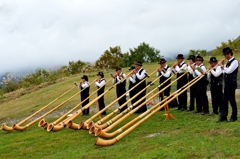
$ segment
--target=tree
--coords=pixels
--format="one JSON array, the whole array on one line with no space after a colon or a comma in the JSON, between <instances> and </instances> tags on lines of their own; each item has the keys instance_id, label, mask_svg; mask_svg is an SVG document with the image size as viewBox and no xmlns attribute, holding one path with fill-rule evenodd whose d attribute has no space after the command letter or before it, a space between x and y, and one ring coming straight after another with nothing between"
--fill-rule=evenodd
<instances>
[{"instance_id":1,"label":"tree","mask_svg":"<svg viewBox=\"0 0 240 159\"><path fill-rule=\"evenodd\" d=\"M69 61L69 66L68 67L70 74L75 74L80 73L86 64L87 63L80 61L82 60L79 60L75 62L73 61Z\"/></svg>"},{"instance_id":2,"label":"tree","mask_svg":"<svg viewBox=\"0 0 240 159\"><path fill-rule=\"evenodd\" d=\"M160 50L153 48L155 47L150 47L149 44L144 43L146 42L142 42L137 48L129 49L129 52L125 53L121 62L121 65L125 67L130 65L137 61L145 62L149 63L158 61L161 57L160 52Z\"/></svg>"},{"instance_id":3,"label":"tree","mask_svg":"<svg viewBox=\"0 0 240 159\"><path fill-rule=\"evenodd\" d=\"M108 68L112 69L116 67L116 66L120 64L120 60L122 59L124 55L122 54L120 46L115 46L117 47L110 47L110 49L105 51L101 56L95 63L95 67L97 68L104 69L108 69Z\"/></svg>"},{"instance_id":4,"label":"tree","mask_svg":"<svg viewBox=\"0 0 240 159\"><path fill-rule=\"evenodd\" d=\"M188 55L190 56L191 55L197 56L198 55L202 56L206 56L207 52L207 50L203 50L197 49L199 50L190 50Z\"/></svg>"}]
</instances>

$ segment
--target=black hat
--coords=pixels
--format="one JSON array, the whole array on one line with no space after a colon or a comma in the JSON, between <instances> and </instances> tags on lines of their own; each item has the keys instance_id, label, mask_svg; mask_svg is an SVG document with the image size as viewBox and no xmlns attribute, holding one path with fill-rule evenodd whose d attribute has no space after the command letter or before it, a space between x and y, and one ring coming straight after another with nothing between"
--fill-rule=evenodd
<instances>
[{"instance_id":1,"label":"black hat","mask_svg":"<svg viewBox=\"0 0 240 159\"><path fill-rule=\"evenodd\" d=\"M135 69L135 66L132 66L128 69L131 70Z\"/></svg>"},{"instance_id":2,"label":"black hat","mask_svg":"<svg viewBox=\"0 0 240 159\"><path fill-rule=\"evenodd\" d=\"M100 71L100 73L99 71L97 75L99 75L103 77L104 75L104 73Z\"/></svg>"},{"instance_id":3,"label":"black hat","mask_svg":"<svg viewBox=\"0 0 240 159\"><path fill-rule=\"evenodd\" d=\"M83 75L81 78L86 80L87 82L88 80L88 76L87 75Z\"/></svg>"},{"instance_id":4,"label":"black hat","mask_svg":"<svg viewBox=\"0 0 240 159\"><path fill-rule=\"evenodd\" d=\"M116 67L116 71L121 70L121 68L122 67L118 66Z\"/></svg>"},{"instance_id":5,"label":"black hat","mask_svg":"<svg viewBox=\"0 0 240 159\"><path fill-rule=\"evenodd\" d=\"M190 55L187 60L191 60L195 61L195 56L194 55Z\"/></svg>"},{"instance_id":6,"label":"black hat","mask_svg":"<svg viewBox=\"0 0 240 159\"><path fill-rule=\"evenodd\" d=\"M199 56L196 56L195 60L198 61L204 61L203 57L198 55Z\"/></svg>"},{"instance_id":7,"label":"black hat","mask_svg":"<svg viewBox=\"0 0 240 159\"><path fill-rule=\"evenodd\" d=\"M232 49L229 48L231 47L225 47L227 48L223 48L222 53L223 51L223 55L225 55L229 53L232 53Z\"/></svg>"},{"instance_id":8,"label":"black hat","mask_svg":"<svg viewBox=\"0 0 240 159\"><path fill-rule=\"evenodd\" d=\"M158 63L159 64L167 63L165 62L167 61L163 58L161 58Z\"/></svg>"},{"instance_id":9,"label":"black hat","mask_svg":"<svg viewBox=\"0 0 240 159\"><path fill-rule=\"evenodd\" d=\"M142 62L138 61L135 63L135 65L142 66Z\"/></svg>"},{"instance_id":10,"label":"black hat","mask_svg":"<svg viewBox=\"0 0 240 159\"><path fill-rule=\"evenodd\" d=\"M217 57L211 57L209 63L212 62L217 62L219 61L215 58Z\"/></svg>"},{"instance_id":11,"label":"black hat","mask_svg":"<svg viewBox=\"0 0 240 159\"><path fill-rule=\"evenodd\" d=\"M177 59L184 59L184 58L183 54L178 54L176 58Z\"/></svg>"}]
</instances>

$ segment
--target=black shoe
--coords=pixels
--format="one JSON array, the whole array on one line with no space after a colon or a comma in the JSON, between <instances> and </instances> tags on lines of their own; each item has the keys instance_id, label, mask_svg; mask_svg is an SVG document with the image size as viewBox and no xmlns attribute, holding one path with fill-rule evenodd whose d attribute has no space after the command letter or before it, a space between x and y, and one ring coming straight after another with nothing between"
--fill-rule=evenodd
<instances>
[{"instance_id":1,"label":"black shoe","mask_svg":"<svg viewBox=\"0 0 240 159\"><path fill-rule=\"evenodd\" d=\"M196 111L193 112L193 114L201 113L201 112L196 110Z\"/></svg>"},{"instance_id":2,"label":"black shoe","mask_svg":"<svg viewBox=\"0 0 240 159\"><path fill-rule=\"evenodd\" d=\"M186 108L182 108L181 111L186 111L188 109Z\"/></svg>"},{"instance_id":3,"label":"black shoe","mask_svg":"<svg viewBox=\"0 0 240 159\"><path fill-rule=\"evenodd\" d=\"M220 118L216 123L225 122L229 122L227 121L229 120L225 119Z\"/></svg>"},{"instance_id":4,"label":"black shoe","mask_svg":"<svg viewBox=\"0 0 240 159\"><path fill-rule=\"evenodd\" d=\"M228 122L234 122L238 119L235 119L231 118Z\"/></svg>"},{"instance_id":5,"label":"black shoe","mask_svg":"<svg viewBox=\"0 0 240 159\"><path fill-rule=\"evenodd\" d=\"M181 110L183 108L178 108L180 107L176 108L176 110Z\"/></svg>"},{"instance_id":6,"label":"black shoe","mask_svg":"<svg viewBox=\"0 0 240 159\"><path fill-rule=\"evenodd\" d=\"M209 112L203 112L202 115L209 115Z\"/></svg>"},{"instance_id":7,"label":"black shoe","mask_svg":"<svg viewBox=\"0 0 240 159\"><path fill-rule=\"evenodd\" d=\"M194 111L194 109L187 109L187 111Z\"/></svg>"}]
</instances>

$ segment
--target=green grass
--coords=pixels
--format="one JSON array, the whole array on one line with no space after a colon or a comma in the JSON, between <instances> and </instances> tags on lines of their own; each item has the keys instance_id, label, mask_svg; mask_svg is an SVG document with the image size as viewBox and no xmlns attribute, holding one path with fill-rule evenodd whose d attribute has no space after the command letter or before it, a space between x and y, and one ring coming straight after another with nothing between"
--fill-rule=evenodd
<instances>
[{"instance_id":1,"label":"green grass","mask_svg":"<svg viewBox=\"0 0 240 159\"><path fill-rule=\"evenodd\" d=\"M163 112L158 112L128 135L114 145L109 147L105 147L93 146L96 139L93 135L89 135L87 131L83 130L76 131L76 130L67 129L57 132L47 132L40 128L36 124L21 132L14 131L11 133L0 131L0 158L240 158L239 144L240 140L240 128L239 121L232 123L215 123L219 117L213 116L192 115L192 113L175 111L172 108L171 112L178 120L171 120L164 122ZM0 108L0 122L12 123L10 121L14 119L19 120L31 114L57 97L72 87L74 81L79 81L81 76L67 77L65 80L25 95L13 100L1 103ZM69 109L79 103L79 94L73 99L66 104L59 110ZM116 99L115 88L105 95L106 104ZM77 88L51 106L53 107L65 100L78 91ZM156 64L147 64L143 67L150 73L159 66ZM80 116L74 121L77 122L81 120L85 121L88 117ZM133 114L129 119L125 121L121 125L137 116ZM109 73L114 71L106 71L106 79L109 79ZM155 79L155 74L147 80L151 81ZM53 121L55 118L46 117L48 121ZM157 86L157 83L148 89L149 91ZM91 92L96 90L95 86L91 86ZM149 134L158 134L153 137L147 137ZM204 61L208 67L207 62L209 58L207 56ZM108 83L105 89L109 88L112 84ZM239 95L237 97L238 106L240 104ZM176 90L176 86L172 86L172 91ZM90 83L95 77L90 77ZM174 62L170 60L169 65ZM90 99L93 99L97 96L95 95ZM126 67L123 72L127 72ZM235 56L239 59L239 55ZM220 60L222 57L218 57Z\"/></svg>"}]
</instances>

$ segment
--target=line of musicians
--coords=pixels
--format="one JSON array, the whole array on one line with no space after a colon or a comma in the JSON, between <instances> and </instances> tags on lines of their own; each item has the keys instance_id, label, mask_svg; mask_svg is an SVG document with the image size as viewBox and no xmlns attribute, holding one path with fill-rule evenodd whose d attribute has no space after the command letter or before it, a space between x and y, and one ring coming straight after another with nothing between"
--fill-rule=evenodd
<instances>
[{"instance_id":1,"label":"line of musicians","mask_svg":"<svg viewBox=\"0 0 240 159\"><path fill-rule=\"evenodd\" d=\"M211 57L209 61L210 65L209 69L213 69L207 74L205 74L207 70L203 63L204 57L189 55L187 64L184 60L184 56L182 54L178 54L176 58L177 62L171 67L167 66L167 61L162 57L159 62L160 66L157 70L157 76L160 76L160 84L170 78L172 73L177 74L177 78L184 74L187 70L188 72L177 81L177 89L179 89L195 78L203 74L204 74L204 77L190 87L190 104L188 109L187 106L187 90L178 96L178 106L177 110L184 111L193 111L194 114L200 113L203 115L209 114L209 105L207 95L207 85L209 84L208 79L210 80L210 86L212 105L213 110L212 114L220 115L218 122L228 121L233 122L237 120L237 108L235 96L235 91L237 87L238 61L234 58L232 50L228 47L223 49L223 54L228 63L224 66L224 60L218 61L215 57ZM139 61L128 69L131 71L128 79L130 90L135 85L141 82L136 88L129 92L130 99L137 94L138 94L131 102L132 105L146 95L146 89L140 93L139 92L147 86L146 82L147 72L142 68L143 64ZM119 65L116 69L116 74L111 76L113 77L113 84L119 83L116 86L116 93L118 98L126 93L126 74L123 73L121 68ZM82 101L89 96L89 85L87 76L84 75L79 85L80 89L88 88L81 92L81 99ZM98 90L98 97L104 92L105 82L103 71L98 73L98 78L95 82L95 85L101 90ZM162 101L164 96L169 96L171 88L170 84L171 80L169 79L165 84L161 85L160 90L168 86L159 96ZM105 107L103 95L98 101L100 111ZM232 109L232 114L229 120L227 120L228 112L228 102L230 102ZM127 101L125 95L118 100L119 107ZM147 106L143 105L136 113L141 113L147 110ZM89 108L83 111L83 115L89 115ZM124 111L127 107L127 105L120 109L120 112ZM86 100L82 105L84 107L90 100ZM146 100L144 99L135 106L138 106ZM106 115L105 110L101 115ZM223 90L223 80L224 82L224 93ZM196 102L196 109L195 106L195 100Z\"/></svg>"}]
</instances>

